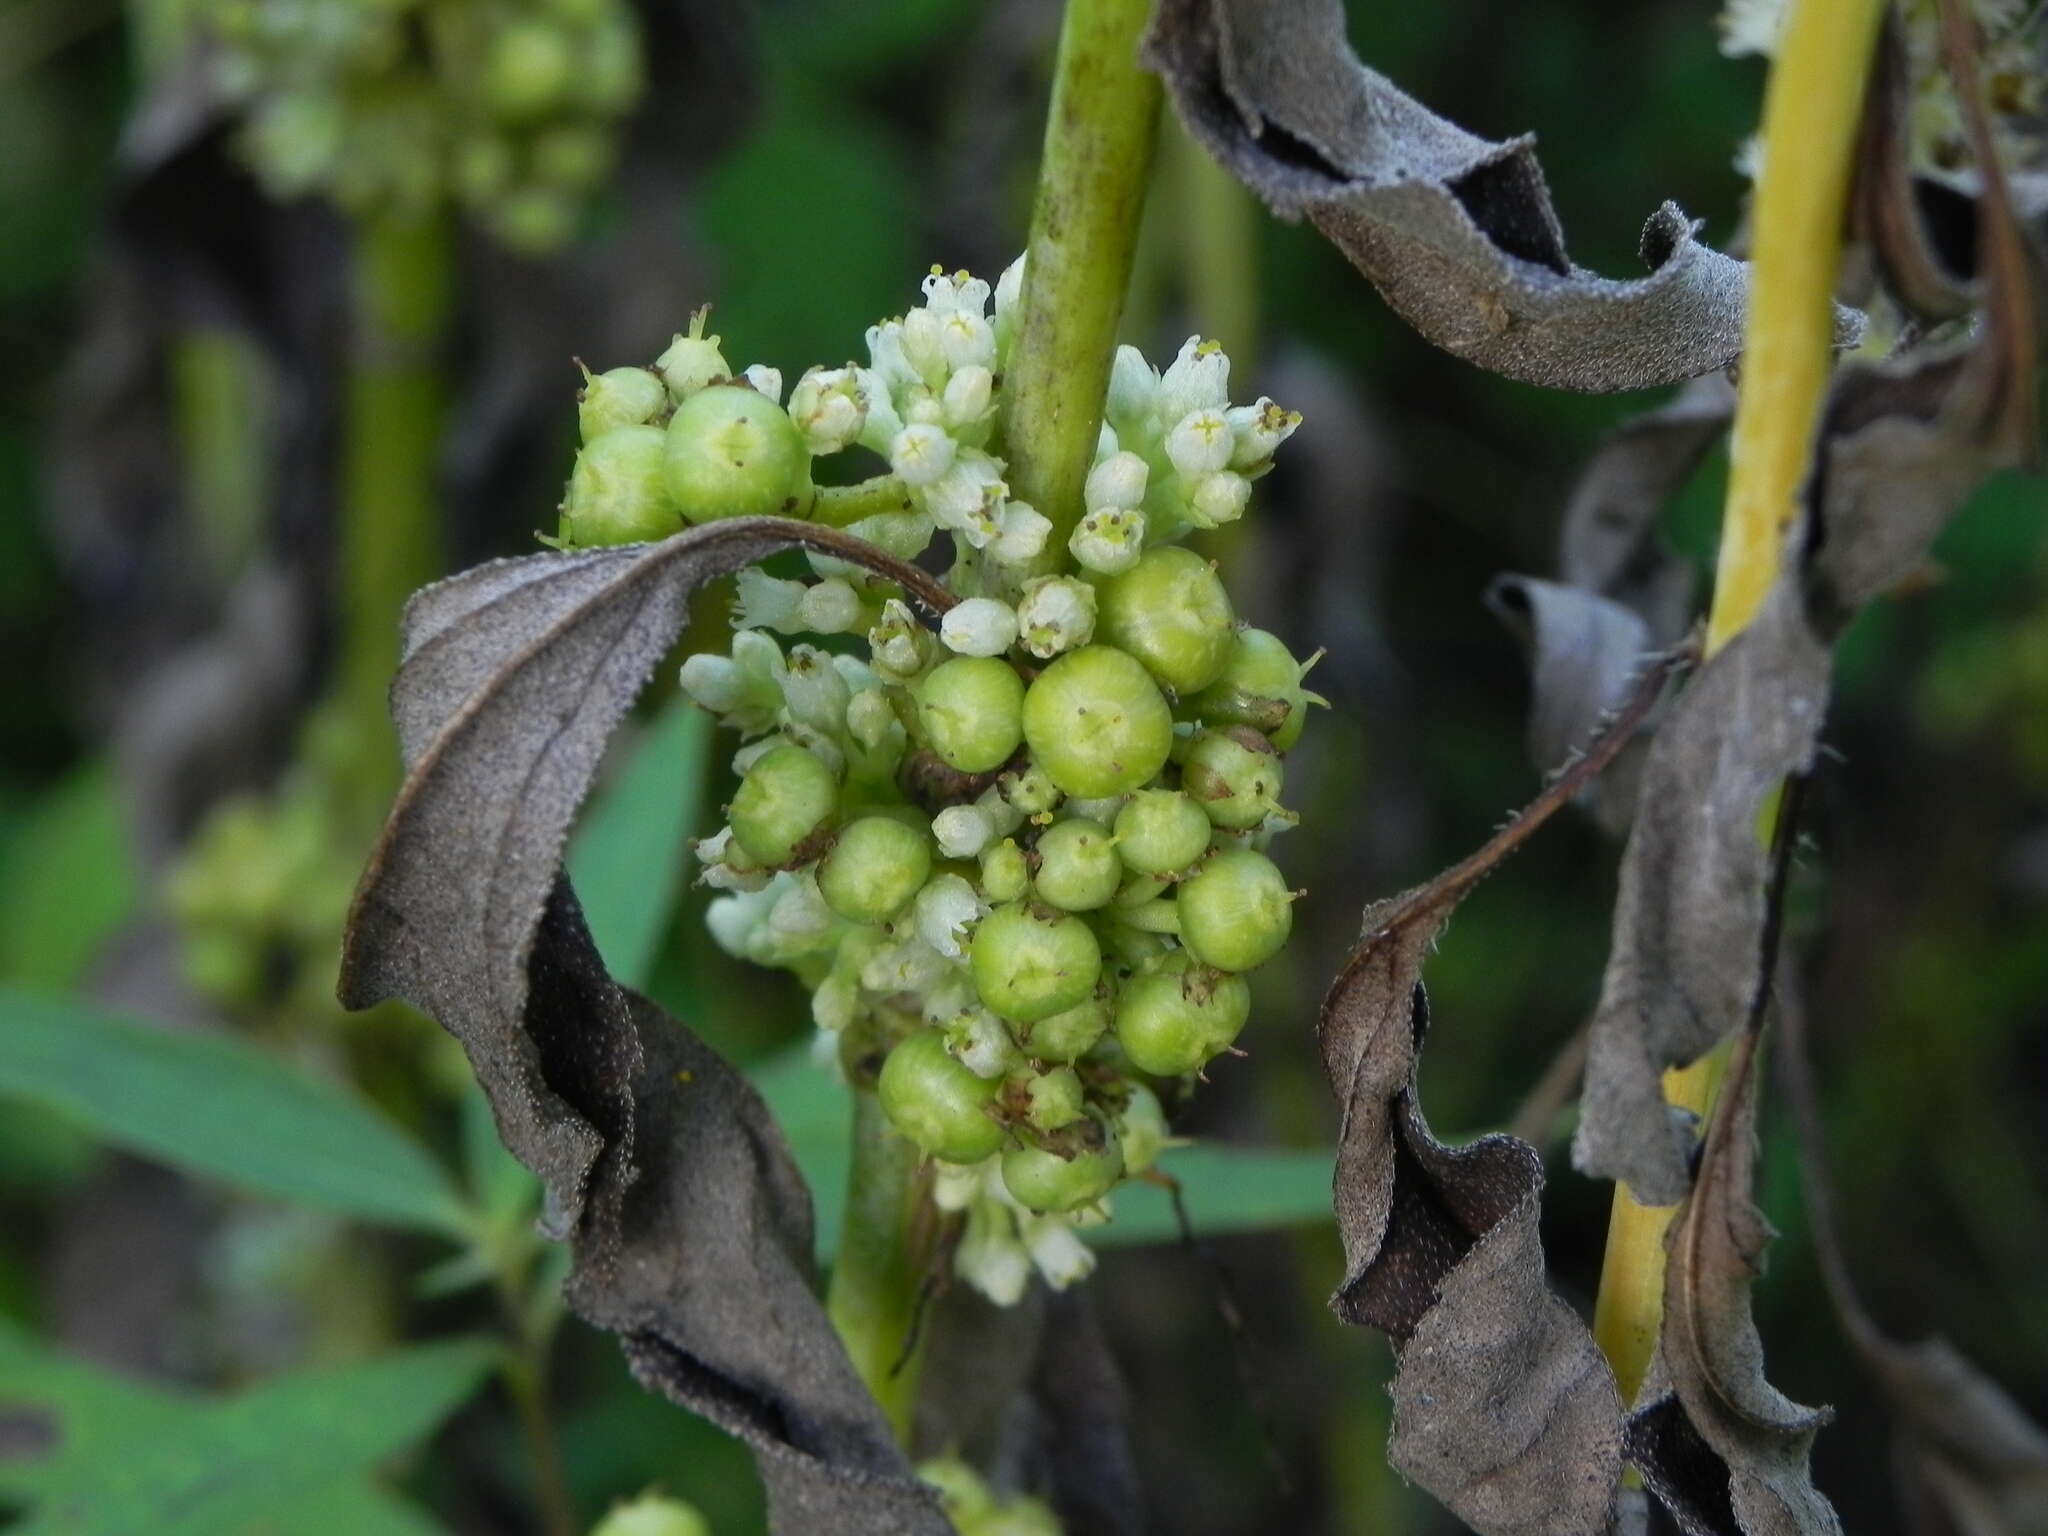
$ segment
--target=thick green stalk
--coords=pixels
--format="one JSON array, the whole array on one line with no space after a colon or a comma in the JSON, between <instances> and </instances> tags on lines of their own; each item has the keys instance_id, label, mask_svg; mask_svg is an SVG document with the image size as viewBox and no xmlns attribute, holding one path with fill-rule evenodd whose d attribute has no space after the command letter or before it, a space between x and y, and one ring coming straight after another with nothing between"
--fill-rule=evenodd
<instances>
[{"instance_id":1,"label":"thick green stalk","mask_svg":"<svg viewBox=\"0 0 2048 1536\"><path fill-rule=\"evenodd\" d=\"M1069 0L1062 26L1054 85L1028 244L1018 323L1003 392L1002 429L1009 490L1052 521L1045 561L1057 562L1082 511L1082 489L1093 458L1152 158L1161 92L1158 81L1138 68L1135 54L1150 0Z\"/></svg>"},{"instance_id":2,"label":"thick green stalk","mask_svg":"<svg viewBox=\"0 0 2048 1536\"><path fill-rule=\"evenodd\" d=\"M353 283L353 351L347 387L338 588L340 630L338 692L365 741L388 736L384 698L399 658L399 615L406 597L445 567L436 471L446 408L440 355L452 306L451 233L444 219L384 215L368 216L357 226Z\"/></svg>"},{"instance_id":3,"label":"thick green stalk","mask_svg":"<svg viewBox=\"0 0 2048 1536\"><path fill-rule=\"evenodd\" d=\"M246 335L219 327L195 327L172 340L169 363L183 499L197 528L212 575L224 587L242 570L260 538L267 493L264 432L268 381L262 357Z\"/></svg>"},{"instance_id":4,"label":"thick green stalk","mask_svg":"<svg viewBox=\"0 0 2048 1536\"><path fill-rule=\"evenodd\" d=\"M905 1353L914 1322L922 1271L913 1256L912 1231L925 1197L917 1149L892 1130L874 1092L856 1091L852 1154L844 1222L827 1297L827 1311L859 1374L886 1413L901 1442L909 1443L920 1366L917 1352Z\"/></svg>"}]
</instances>

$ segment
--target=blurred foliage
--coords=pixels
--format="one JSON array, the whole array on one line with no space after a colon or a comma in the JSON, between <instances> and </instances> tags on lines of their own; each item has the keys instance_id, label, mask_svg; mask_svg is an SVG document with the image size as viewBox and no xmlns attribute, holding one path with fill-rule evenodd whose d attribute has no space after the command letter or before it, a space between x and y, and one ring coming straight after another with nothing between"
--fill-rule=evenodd
<instances>
[{"instance_id":1,"label":"blurred foliage","mask_svg":"<svg viewBox=\"0 0 2048 1536\"><path fill-rule=\"evenodd\" d=\"M214 822L213 890L178 894L133 829L146 763L114 749L171 655L124 656L127 688L108 686L99 627L140 608L178 645L202 640L228 606L223 586L194 599L158 569L79 566L77 510L55 499L51 445L114 217L114 147L138 98L135 39L112 7L17 0L0 29L0 641L10 659L0 741L0 1393L92 1427L0 1480L0 1501L56 1500L99 1467L171 1479L197 1455L294 1482L300 1529L537 1531L530 1399L472 1343L420 1344L495 1331L544 1389L579 1522L653 1486L691 1501L720 1536L761 1529L759 1485L734 1444L633 1387L611 1342L557 1322L528 1179L502 1156L458 1057L415 1019L334 1015L321 972L347 885L330 840L287 841L296 785L320 770L317 731L288 730L269 753L300 758L245 824ZM1223 548L1244 613L1302 651L1332 647L1316 679L1338 706L1310 732L1293 783L1309 828L1278 851L1310 896L1296 949L1261 982L1247 1060L1218 1065L1190 1132L1271 1151L1235 1162L1204 1146L1170 1159L1229 1276L1250 1344L1245 1389L1205 1261L1168 1243L1109 1251L1094 1290L1141 1413L1137 1441L1157 1531L1429 1532L1450 1527L1383 1467L1385 1348L1323 1312L1339 1263L1322 1210L1334 1120L1312 1053L1315 1006L1363 906L1466 852L1532 791L1520 655L1478 602L1497 571L1548 572L1562 498L1601 432L1652 401L1556 395L1486 377L1417 341L1321 241L1237 201L1205 206L1168 147L1132 309L1133 336L1169 351L1188 330L1257 324L1225 346L1264 360L1256 382L1310 415L1298 442L1327 468L1271 482L1274 515ZM2048 495L2017 474L1990 484L1943 538L1926 579L1873 610L1848 637L1797 922L1846 1236L1875 1314L1900 1334L1945 1330L2038 1414L2048 1401L2048 775ZM931 263L992 271L1020 242L1043 105L1054 8L1025 0L763 3L750 36L730 10L675 0L681 36L745 58L759 96L724 155L675 193L667 229L701 259L702 290L666 296L674 327L706 299L738 353L786 368L854 352L866 324L903 309ZM1642 218L1671 196L1725 242L1742 212L1733 151L1755 121L1761 69L1718 56L1708 8L1674 3L1515 7L1464 0L1445 7L1352 6L1359 53L1426 102L1490 138L1534 128L1579 262L1626 275ZM700 717L656 699L571 857L607 958L757 1074L814 1181L824 1228L838 1200L844 1100L804 1059L805 1001L791 980L737 966L709 943L676 846L731 795ZM1422 1089L1445 1134L1507 1123L1595 1001L1616 853L1588 823L1552 828L1467 903L1431 971L1438 1031ZM1762 1204L1784 1235L1757 1303L1776 1378L1794 1398L1836 1404L1815 1468L1852 1530L1893 1529L1881 1461L1887 1426L1826 1318L1785 1139L1767 1116ZM165 918L178 907L264 946L294 947L293 986L225 1014L190 987ZM1565 1294L1591 1299L1609 1192L1569 1173L1567 1112L1554 1116L1545 1240ZM546 454L455 546L477 554L523 553L560 493ZM1726 461L1713 455L1667 513L1667 535L1707 575ZM1248 249L1258 289L1216 316L1195 308L1211 264ZM404 1352L305 1375L322 1339L384 1337ZM1115 1235L1168 1237L1164 1199L1133 1190ZM145 514L199 545L207 522L165 485ZM257 1492L232 1478L209 1494L207 1529L232 1529ZM282 1197L373 1222L279 1224ZM253 547L295 549L307 530L280 512ZM297 1437L292 1458L237 1438L237 1422ZM574 373L561 368L555 417L567 442ZM246 1256L282 1240L305 1262L267 1265ZM134 1152L209 1177L171 1183ZM1315 378L1322 403L1284 393Z\"/></svg>"}]
</instances>

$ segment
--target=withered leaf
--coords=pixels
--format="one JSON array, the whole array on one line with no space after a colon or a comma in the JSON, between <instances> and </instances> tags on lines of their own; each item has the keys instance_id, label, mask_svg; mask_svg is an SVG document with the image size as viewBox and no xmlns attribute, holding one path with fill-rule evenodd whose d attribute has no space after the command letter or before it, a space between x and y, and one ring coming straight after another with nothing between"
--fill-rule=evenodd
<instances>
[{"instance_id":1,"label":"withered leaf","mask_svg":"<svg viewBox=\"0 0 2048 1536\"><path fill-rule=\"evenodd\" d=\"M1481 850L1423 886L1366 909L1361 939L1326 996L1318 1032L1326 1073L1344 1109L1333 1192L1347 1270L1331 1306L1346 1321L1382 1328L1396 1344L1392 1462L1483 1534L1605 1533L1611 1518L1621 1465L1621 1407L1614 1379L1584 1323L1546 1287L1537 1221L1543 1178L1541 1159L1527 1143L1501 1134L1455 1149L1433 1137L1420 1110L1415 1073L1428 1012L1420 975L1426 955L1461 898L1612 759L1652 704L1675 658L1650 669L1610 730Z\"/></svg>"},{"instance_id":2,"label":"withered leaf","mask_svg":"<svg viewBox=\"0 0 2048 1536\"><path fill-rule=\"evenodd\" d=\"M949 1527L895 1445L884 1417L861 1385L812 1290L810 1201L785 1144L753 1090L684 1028L606 974L559 864L567 834L612 732L676 637L692 591L706 580L790 547L817 548L884 573L936 611L952 601L926 576L843 534L772 518L716 522L656 544L494 562L426 589L411 604L393 703L408 774L357 894L345 943L340 995L353 1008L400 996L429 1012L460 1040L489 1098L505 1145L543 1181L548 1232L573 1244L568 1302L587 1320L616 1332L638 1378L744 1438L757 1454L777 1531L944 1532Z\"/></svg>"},{"instance_id":3,"label":"withered leaf","mask_svg":"<svg viewBox=\"0 0 2048 1536\"><path fill-rule=\"evenodd\" d=\"M1650 745L1637 817L1622 866L1611 953L1594 1022L1574 1163L1584 1172L1627 1181L1639 1200L1673 1204L1687 1191L1691 1132L1668 1113L1658 1084L1664 1068L1696 1060L1740 1023L1757 962L1764 903L1764 852L1756 830L1768 795L1813 761L1828 697L1833 643L1859 608L1915 570L1945 522L1992 469L2023 460L2033 448L2035 327L2029 263L2000 179L1992 174L1979 207L1988 310L1975 341L1843 371L1831 394L1801 526L1788 545L1784 570L1753 623L1702 668Z\"/></svg>"},{"instance_id":4,"label":"withered leaf","mask_svg":"<svg viewBox=\"0 0 2048 1536\"><path fill-rule=\"evenodd\" d=\"M1649 218L1641 241L1649 276L1627 282L1603 278L1571 263L1530 137L1490 143L1438 117L1357 60L1346 40L1342 0L1159 0L1141 54L1146 65L1162 76L1185 125L1212 154L1284 219L1308 218L1375 285L1393 308L1430 341L1482 367L1526 382L1581 391L1611 391L1674 382L1726 366L1740 352L1746 266L1696 242L1694 224L1669 202ZM1837 331L1846 343L1860 333L1859 317L1842 310Z\"/></svg>"}]
</instances>

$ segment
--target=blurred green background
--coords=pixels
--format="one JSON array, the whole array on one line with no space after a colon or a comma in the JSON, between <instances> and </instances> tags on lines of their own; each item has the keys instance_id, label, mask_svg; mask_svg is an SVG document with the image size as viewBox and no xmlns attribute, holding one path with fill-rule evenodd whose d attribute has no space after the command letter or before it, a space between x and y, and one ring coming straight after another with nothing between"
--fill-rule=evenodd
<instances>
[{"instance_id":1,"label":"blurred green background","mask_svg":"<svg viewBox=\"0 0 2048 1536\"><path fill-rule=\"evenodd\" d=\"M630 1384L610 1340L552 1316L524 1178L495 1152L459 1058L428 1024L391 1012L349 1019L328 1002L340 906L390 784L389 745L345 704L350 628L388 629L391 614L341 596L349 515L338 431L352 354L345 232L323 206L267 204L211 122L165 128L166 75L137 18L102 0L4 0L0 34L0 792L0 1399L57 1405L76 1432L53 1451L0 1415L0 1507L79 1497L117 1469L145 1511L191 1457L234 1446L281 1482L209 1530L538 1531L532 1412L545 1401L577 1522L653 1484L696 1502L720 1536L760 1529L760 1492L740 1448ZM1236 399L1268 391L1308 418L1245 525L1217 547L1245 616L1328 658L1289 796L1305 826L1275 852L1310 897L1288 955L1262 973L1247 1058L1214 1069L1189 1128L1215 1140L1297 1151L1206 1197L1249 1340L1245 1391L1206 1262L1168 1241L1115 1247L1092 1283L1130 1393L1154 1531L1432 1532L1455 1526L1385 1468L1387 1348L1324 1310L1340 1269L1321 1174L1336 1117L1312 1050L1316 1005L1365 905L1464 854L1533 791L1522 656L1479 599L1499 571L1549 574L1563 499L1602 432L1656 400L1552 395L1483 375L1419 342L1311 231L1276 224L1165 127L1127 335L1159 356L1199 330L1239 359ZM431 494L379 503L441 570L535 547L574 447L575 368L650 359L707 299L731 356L784 369L844 360L935 262L993 276L1022 242L1058 11L1050 2L654 4L645 8L653 87L620 170L558 254L521 258L461 231L447 259L453 314L430 381ZM2048 500L2038 479L1988 485L1944 537L1930 578L1869 613L1849 637L1795 913L1849 1256L1878 1319L1904 1337L1942 1330L2040 1416L2048 1398ZM1760 67L1720 58L1705 3L1352 7L1360 55L1430 105L1489 138L1533 129L1577 261L1625 276L1642 218L1671 197L1726 242L1745 194L1731 158L1758 111ZM808 1027L794 982L728 961L702 937L702 892L653 901L636 850L675 842L656 887L686 878L681 842L727 794L702 726L653 698L580 848L607 953L734 1061L765 1066L808 1167L830 1167L837 1132L824 1082L793 1061ZM1429 971L1435 1021L1422 1086L1442 1134L1508 1124L1596 999L1618 850L1583 818L1558 823L1466 903ZM1836 1405L1815 1468L1851 1530L1896 1528L1881 1463L1889 1426L1832 1325L1809 1248L1783 1117L1767 1105L1761 1202L1782 1235L1756 1303L1775 1381L1796 1400ZM1569 1105L1541 1118L1551 1170L1545 1237L1559 1288L1589 1308L1610 1193L1568 1169ZM1707 577L1725 467L1715 454L1667 513L1667 534ZM260 1165L268 1111L294 1103L346 1173ZM191 1058L151 1044L164 1031L239 1052L181 1088ZM174 1423L202 1451L144 1453ZM462 1339L511 1340L508 1371ZM294 1472L288 1446L333 1452ZM1165 1236L1158 1211L1125 1234Z\"/></svg>"}]
</instances>

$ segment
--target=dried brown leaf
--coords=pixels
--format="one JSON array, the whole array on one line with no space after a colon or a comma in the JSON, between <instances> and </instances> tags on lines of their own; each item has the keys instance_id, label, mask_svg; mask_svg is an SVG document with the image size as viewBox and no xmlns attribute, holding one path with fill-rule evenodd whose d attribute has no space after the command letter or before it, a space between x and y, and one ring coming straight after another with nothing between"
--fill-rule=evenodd
<instances>
[{"instance_id":1,"label":"dried brown leaf","mask_svg":"<svg viewBox=\"0 0 2048 1536\"><path fill-rule=\"evenodd\" d=\"M1419 1107L1415 1070L1428 1016L1420 969L1447 919L1463 896L1610 761L1654 702L1674 657L1648 672L1614 726L1481 850L1424 886L1366 909L1362 938L1329 990L1318 1031L1326 1072L1344 1110L1335 1179L1335 1209L1348 1267L1331 1305L1346 1321L1379 1327L1393 1337L1398 1355L1391 1457L1394 1464L1483 1534L1594 1533L1608 1530L1620 1471L1621 1407L1611 1372L1579 1317L1547 1289L1537 1224L1543 1165L1533 1148L1511 1136L1493 1135L1456 1149L1433 1137Z\"/></svg>"},{"instance_id":2,"label":"dried brown leaf","mask_svg":"<svg viewBox=\"0 0 2048 1536\"><path fill-rule=\"evenodd\" d=\"M1347 42L1341 0L1159 0L1143 48L1143 61L1164 78L1183 122L1214 156L1284 219L1309 218L1378 289L1392 307L1431 342L1480 366L1527 382L1582 391L1612 391L1673 382L1724 367L1738 355L1747 278L1745 265L1697 243L1694 225L1670 202L1653 214L1643 230L1642 254L1651 275L1632 281L1611 281L1572 264L1529 137L1493 144L1438 117L1357 60ZM1859 318L1843 310L1838 331L1846 343L1859 334Z\"/></svg>"},{"instance_id":3,"label":"dried brown leaf","mask_svg":"<svg viewBox=\"0 0 2048 1536\"><path fill-rule=\"evenodd\" d=\"M616 1333L638 1378L733 1431L756 1451L777 1531L944 1532L948 1527L850 1365L812 1289L810 1200L785 1145L752 1089L673 1019L613 982L600 962L560 865L565 838L611 734L676 637L692 591L706 580L793 546L817 548L883 572L936 610L951 601L928 578L845 535L771 518L717 522L657 544L495 562L422 591L408 610L404 661L392 694L408 775L359 889L346 940L340 993L351 1008L399 996L431 1013L461 1042L489 1097L505 1145L543 1181L549 1234L572 1242L574 1264L565 1295L579 1315Z\"/></svg>"}]
</instances>

